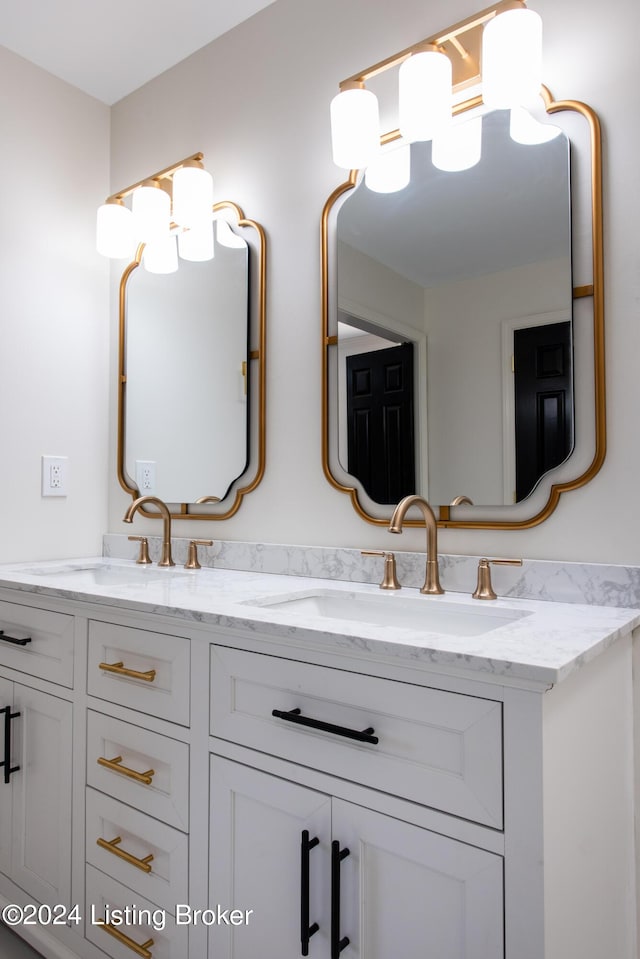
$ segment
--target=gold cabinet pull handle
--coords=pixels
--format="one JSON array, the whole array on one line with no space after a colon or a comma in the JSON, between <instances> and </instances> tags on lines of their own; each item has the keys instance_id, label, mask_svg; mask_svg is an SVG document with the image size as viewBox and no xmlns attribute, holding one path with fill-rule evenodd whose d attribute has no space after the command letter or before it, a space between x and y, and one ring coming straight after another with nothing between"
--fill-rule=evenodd
<instances>
[{"instance_id":1,"label":"gold cabinet pull handle","mask_svg":"<svg viewBox=\"0 0 640 959\"><path fill-rule=\"evenodd\" d=\"M97 760L98 764L127 777L146 785L150 785L155 774L155 770L149 768L145 773L141 773L126 766L122 766L122 756L117 756L110 760L100 756Z\"/></svg>"},{"instance_id":2,"label":"gold cabinet pull handle","mask_svg":"<svg viewBox=\"0 0 640 959\"><path fill-rule=\"evenodd\" d=\"M150 948L155 943L152 938L141 944L137 943L113 925L102 920L98 920L97 923L102 930L108 933L121 943L143 959L153 959Z\"/></svg>"},{"instance_id":3,"label":"gold cabinet pull handle","mask_svg":"<svg viewBox=\"0 0 640 959\"><path fill-rule=\"evenodd\" d=\"M107 841L101 837L96 840L98 846L117 856L126 862L148 874L152 871L150 863L155 857L151 854L141 859L136 857L119 847L122 840L119 835L110 841Z\"/></svg>"},{"instance_id":4,"label":"gold cabinet pull handle","mask_svg":"<svg viewBox=\"0 0 640 959\"><path fill-rule=\"evenodd\" d=\"M99 663L99 668L104 671L131 678L145 681L146 682L154 682L156 675L156 669L151 669L145 672L130 669L124 666L123 661L113 663Z\"/></svg>"}]
</instances>

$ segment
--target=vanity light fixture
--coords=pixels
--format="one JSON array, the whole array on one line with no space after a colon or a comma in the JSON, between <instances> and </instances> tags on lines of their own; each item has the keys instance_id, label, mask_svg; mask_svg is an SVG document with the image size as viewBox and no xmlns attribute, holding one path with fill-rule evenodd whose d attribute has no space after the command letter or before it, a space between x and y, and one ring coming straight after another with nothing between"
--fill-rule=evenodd
<instances>
[{"instance_id":1,"label":"vanity light fixture","mask_svg":"<svg viewBox=\"0 0 640 959\"><path fill-rule=\"evenodd\" d=\"M398 109L399 113L399 130L402 137L409 142L430 140L446 128L451 121L452 99L452 61L433 44L427 44L419 48L401 64L398 75L399 89Z\"/></svg>"},{"instance_id":2,"label":"vanity light fixture","mask_svg":"<svg viewBox=\"0 0 640 959\"><path fill-rule=\"evenodd\" d=\"M380 193L390 193L397 192L405 188L410 183L410 144L402 142L398 145L397 140L387 145L381 147L378 154L370 165L366 168L365 177L365 182L368 189Z\"/></svg>"},{"instance_id":3,"label":"vanity light fixture","mask_svg":"<svg viewBox=\"0 0 640 959\"><path fill-rule=\"evenodd\" d=\"M472 168L480 161L482 142L482 116L474 116L460 122L452 124L449 129L434 137L432 145L432 163L437 169L450 172L457 172Z\"/></svg>"},{"instance_id":4,"label":"vanity light fixture","mask_svg":"<svg viewBox=\"0 0 640 959\"><path fill-rule=\"evenodd\" d=\"M539 122L528 110L522 107L511 108L510 115L510 136L513 141L523 145L534 145L548 142L558 136L563 131L557 125Z\"/></svg>"},{"instance_id":5,"label":"vanity light fixture","mask_svg":"<svg viewBox=\"0 0 640 959\"><path fill-rule=\"evenodd\" d=\"M97 250L103 255L115 258L133 257L137 245L144 244L143 263L147 271L159 273L172 272L178 268L178 249L182 259L197 260L211 259L214 255L212 222L213 190L211 175L203 168L203 153L196 153L111 195L97 211ZM124 202L130 198L131 209ZM179 242L176 250L176 235Z\"/></svg>"},{"instance_id":6,"label":"vanity light fixture","mask_svg":"<svg viewBox=\"0 0 640 959\"><path fill-rule=\"evenodd\" d=\"M527 9L524 0L502 0L477 14L382 61L340 82L340 92L331 103L333 157L336 165L349 170L359 170L369 165L379 154L381 138L379 127L377 97L364 86L366 82L392 68L399 67L399 131L382 136L383 143L400 135L407 142L435 139L445 134L452 115L468 109L511 108L524 106L541 93L541 20L538 14ZM470 163L461 161L455 169L467 169Z\"/></svg>"}]
</instances>

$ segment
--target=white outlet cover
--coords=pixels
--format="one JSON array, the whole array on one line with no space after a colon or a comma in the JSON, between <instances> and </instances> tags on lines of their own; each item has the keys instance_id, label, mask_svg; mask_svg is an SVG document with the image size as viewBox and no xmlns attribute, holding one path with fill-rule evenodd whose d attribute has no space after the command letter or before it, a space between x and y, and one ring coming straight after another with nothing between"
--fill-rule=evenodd
<instances>
[{"instance_id":1,"label":"white outlet cover","mask_svg":"<svg viewBox=\"0 0 640 959\"><path fill-rule=\"evenodd\" d=\"M68 484L68 457L44 455L42 457L41 482L42 497L66 497Z\"/></svg>"},{"instance_id":2,"label":"white outlet cover","mask_svg":"<svg viewBox=\"0 0 640 959\"><path fill-rule=\"evenodd\" d=\"M136 460L135 464L136 484L140 495L153 495L156 491L156 461L148 461Z\"/></svg>"}]
</instances>

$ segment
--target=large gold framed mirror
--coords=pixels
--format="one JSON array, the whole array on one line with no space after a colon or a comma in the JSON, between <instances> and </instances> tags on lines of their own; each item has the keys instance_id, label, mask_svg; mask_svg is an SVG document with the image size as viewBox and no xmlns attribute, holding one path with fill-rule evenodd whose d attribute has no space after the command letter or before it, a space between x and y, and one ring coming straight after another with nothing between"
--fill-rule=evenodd
<instances>
[{"instance_id":1,"label":"large gold framed mirror","mask_svg":"<svg viewBox=\"0 0 640 959\"><path fill-rule=\"evenodd\" d=\"M118 430L117 462L119 482L133 498L154 494L167 503L174 518L223 521L236 513L243 499L262 479L265 463L266 282L266 237L263 228L229 200L213 205L215 256L204 262L181 261L178 271L166 274L149 273L141 266L144 248L141 243L132 262L125 269L120 282L119 313ZM158 517L158 513L150 509L143 514Z\"/></svg>"},{"instance_id":2,"label":"large gold framed mirror","mask_svg":"<svg viewBox=\"0 0 640 959\"><path fill-rule=\"evenodd\" d=\"M598 118L591 108L578 101L557 101L543 86L536 120L560 128L548 142L525 145L511 137L509 110L486 112L479 95L459 100L453 110L459 124L482 115L482 158L473 169L444 173L431 164L431 142L411 143L411 183L394 194L370 190L363 173L353 169L327 200L322 215L322 456L326 477L335 488L349 495L356 512L372 524L387 525L394 505L406 494L419 493L429 500L443 527L517 529L534 526L552 514L562 494L586 484L601 468L606 448L602 235L601 138ZM388 68L386 61L357 78L364 80ZM400 135L394 129L381 138L391 148Z\"/></svg>"}]
</instances>

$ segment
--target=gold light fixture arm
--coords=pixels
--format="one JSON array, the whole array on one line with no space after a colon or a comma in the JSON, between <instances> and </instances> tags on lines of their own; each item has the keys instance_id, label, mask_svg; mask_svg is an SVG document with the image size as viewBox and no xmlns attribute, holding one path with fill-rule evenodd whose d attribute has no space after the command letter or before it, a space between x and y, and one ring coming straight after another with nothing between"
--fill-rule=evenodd
<instances>
[{"instance_id":1,"label":"gold light fixture arm","mask_svg":"<svg viewBox=\"0 0 640 959\"><path fill-rule=\"evenodd\" d=\"M438 33L426 38L359 72L340 82L339 87L341 91L359 85L363 85L368 80L397 66L427 45L440 49L450 43L461 61L453 66L458 68L458 75L454 79L454 91L457 86L469 83L477 73L479 59L471 53L471 49L479 49L482 29L486 23L497 15L511 9L527 9L524 0L502 0L471 17L457 23L442 33ZM461 43L461 37L467 37L466 44Z\"/></svg>"},{"instance_id":2,"label":"gold light fixture arm","mask_svg":"<svg viewBox=\"0 0 640 959\"><path fill-rule=\"evenodd\" d=\"M179 168L201 162L205 156L202 152L198 152L149 176L148 175L129 186L107 197L106 202L118 202L130 195L137 189L149 181L153 181L157 183L161 180L166 180L170 183L173 175Z\"/></svg>"}]
</instances>

